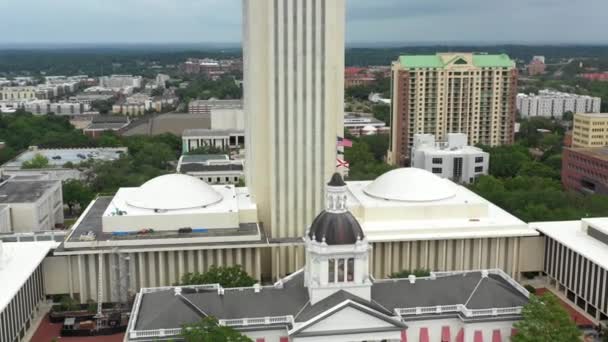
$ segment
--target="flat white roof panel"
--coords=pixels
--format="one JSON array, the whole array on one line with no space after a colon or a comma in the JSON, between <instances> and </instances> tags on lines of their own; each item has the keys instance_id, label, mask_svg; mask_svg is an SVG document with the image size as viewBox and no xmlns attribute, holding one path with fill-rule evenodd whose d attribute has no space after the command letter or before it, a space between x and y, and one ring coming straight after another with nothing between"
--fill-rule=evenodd
<instances>
[{"instance_id":1,"label":"flat white roof panel","mask_svg":"<svg viewBox=\"0 0 608 342\"><path fill-rule=\"evenodd\" d=\"M60 243L49 240L44 242L17 242L3 243L0 252L0 313L6 307L41 263L51 249L56 248Z\"/></svg>"},{"instance_id":2,"label":"flat white roof panel","mask_svg":"<svg viewBox=\"0 0 608 342\"><path fill-rule=\"evenodd\" d=\"M608 270L608 246L600 241L588 235L582 228L583 221L586 221L594 226L599 226L603 224L604 230L608 225L608 218L600 218L598 219L584 219L581 221L567 221L545 222L538 222L530 223L531 227L550 237L565 246L588 259L607 270Z\"/></svg>"}]
</instances>

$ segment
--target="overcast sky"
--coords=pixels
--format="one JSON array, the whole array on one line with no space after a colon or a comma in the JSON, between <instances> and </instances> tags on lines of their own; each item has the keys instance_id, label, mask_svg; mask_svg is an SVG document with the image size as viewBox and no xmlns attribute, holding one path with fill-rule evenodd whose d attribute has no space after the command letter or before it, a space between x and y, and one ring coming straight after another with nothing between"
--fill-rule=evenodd
<instances>
[{"instance_id":1,"label":"overcast sky","mask_svg":"<svg viewBox=\"0 0 608 342\"><path fill-rule=\"evenodd\" d=\"M348 6L347 42L358 42L438 42L499 43L503 42L596 43L608 43L608 23L605 18L608 11L608 0L347 0ZM241 0L0 0L0 33L0 43L94 43L131 42L154 43L215 42L239 42L241 34Z\"/></svg>"}]
</instances>

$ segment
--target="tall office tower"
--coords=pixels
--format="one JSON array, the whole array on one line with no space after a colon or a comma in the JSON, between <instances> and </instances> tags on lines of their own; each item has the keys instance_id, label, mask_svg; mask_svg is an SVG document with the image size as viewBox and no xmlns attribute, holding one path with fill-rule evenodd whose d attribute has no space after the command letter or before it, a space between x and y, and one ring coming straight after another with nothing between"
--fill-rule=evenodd
<instances>
[{"instance_id":1,"label":"tall office tower","mask_svg":"<svg viewBox=\"0 0 608 342\"><path fill-rule=\"evenodd\" d=\"M325 184L336 169L336 138L343 135L345 0L244 0L244 106L246 115L247 163L247 183L258 206L260 218L267 234L274 239L302 238L313 219L324 206ZM293 271L303 265L303 251L295 248L278 248L273 254L273 271L275 275Z\"/></svg>"},{"instance_id":2,"label":"tall office tower","mask_svg":"<svg viewBox=\"0 0 608 342\"><path fill-rule=\"evenodd\" d=\"M392 66L392 108L391 137L388 155L388 162L394 165L408 165L414 134L433 134L440 140L445 140L448 133L466 133L469 139L468 145L483 144L493 146L512 143L514 139L514 124L516 109L517 81L517 70L514 62L506 55L495 55L464 53L440 53L435 55L417 56L401 56Z\"/></svg>"}]
</instances>

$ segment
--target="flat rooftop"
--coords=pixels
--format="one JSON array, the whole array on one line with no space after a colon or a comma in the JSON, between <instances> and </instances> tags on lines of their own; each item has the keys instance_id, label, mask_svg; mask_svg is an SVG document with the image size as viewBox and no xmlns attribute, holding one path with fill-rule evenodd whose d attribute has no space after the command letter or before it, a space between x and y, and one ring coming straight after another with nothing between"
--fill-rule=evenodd
<instances>
[{"instance_id":1,"label":"flat rooftop","mask_svg":"<svg viewBox=\"0 0 608 342\"><path fill-rule=\"evenodd\" d=\"M234 135L242 135L245 133L244 130L230 129L226 129L224 130L220 129L216 130L212 129L187 129L183 131L182 137L222 137Z\"/></svg>"},{"instance_id":2,"label":"flat rooftop","mask_svg":"<svg viewBox=\"0 0 608 342\"><path fill-rule=\"evenodd\" d=\"M160 244L164 247L177 246L184 244L209 245L209 246L222 245L243 244L243 241L232 241L218 242L216 238L243 237L251 237L246 243L262 244L267 242L265 235L257 223L242 223L237 227L222 229L210 229L203 232L196 232L181 234L176 231L157 231L149 233L135 233L124 235L114 235L110 232L103 232L102 216L107 212L113 209L113 197L106 196L95 199L72 228L67 239L59 250L78 249L96 247L106 247L114 245L129 246L137 246L145 248L158 248ZM90 239L80 238L89 235ZM205 243L205 239L211 240Z\"/></svg>"},{"instance_id":3,"label":"flat rooftop","mask_svg":"<svg viewBox=\"0 0 608 342\"><path fill-rule=\"evenodd\" d=\"M599 265L605 269L608 269L608 245L597 239L587 234L582 228L583 223L586 222L603 230L608 232L608 218L596 218L592 219L585 219L578 221L534 222L529 224L531 228L536 229L545 235L553 239L572 250Z\"/></svg>"},{"instance_id":4,"label":"flat rooftop","mask_svg":"<svg viewBox=\"0 0 608 342\"><path fill-rule=\"evenodd\" d=\"M129 150L126 148L77 148L75 149L46 149L28 150L2 166L8 169L21 169L23 163L30 160L39 154L47 158L51 166L56 167L60 167L69 162L76 164L89 160L112 161L118 159Z\"/></svg>"},{"instance_id":5,"label":"flat rooftop","mask_svg":"<svg viewBox=\"0 0 608 342\"><path fill-rule=\"evenodd\" d=\"M57 181L15 181L9 180L9 181L0 186L0 204L23 203L31 203L35 202L48 191L60 183Z\"/></svg>"},{"instance_id":6,"label":"flat rooftop","mask_svg":"<svg viewBox=\"0 0 608 342\"><path fill-rule=\"evenodd\" d=\"M608 147L598 147L596 148L567 148L571 151L577 153L596 159L608 162Z\"/></svg>"},{"instance_id":7,"label":"flat rooftop","mask_svg":"<svg viewBox=\"0 0 608 342\"><path fill-rule=\"evenodd\" d=\"M1 243L0 252L0 312L2 312L12 299L24 285L27 280L41 263L50 251L58 246L57 242L50 241L48 242L21 242Z\"/></svg>"},{"instance_id":8,"label":"flat rooftop","mask_svg":"<svg viewBox=\"0 0 608 342\"><path fill-rule=\"evenodd\" d=\"M608 119L608 113L576 113L575 116L580 117L592 119Z\"/></svg>"},{"instance_id":9,"label":"flat rooftop","mask_svg":"<svg viewBox=\"0 0 608 342\"><path fill-rule=\"evenodd\" d=\"M538 232L531 228L524 222L511 214L464 187L451 182L444 182L454 190L454 196L444 199L418 202L386 200L370 196L363 190L372 182L368 181L360 181L356 182L347 182L348 190L348 207L356 214L358 206L373 210L378 209L396 210L403 209L416 209L420 212L429 213L429 218L396 219L382 218L389 214L388 210L381 218L377 215L371 219L357 217L366 235L371 242L387 241L404 241L427 240L524 236L537 236ZM488 213L482 216L468 217L464 214L453 218L446 214L439 215L436 213L449 213L450 207L455 205L466 206L484 206Z\"/></svg>"}]
</instances>

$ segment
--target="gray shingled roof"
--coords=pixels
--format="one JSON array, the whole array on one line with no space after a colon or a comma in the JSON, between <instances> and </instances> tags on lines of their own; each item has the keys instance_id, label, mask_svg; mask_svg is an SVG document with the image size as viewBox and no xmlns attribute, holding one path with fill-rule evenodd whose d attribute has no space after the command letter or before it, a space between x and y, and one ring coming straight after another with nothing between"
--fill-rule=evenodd
<instances>
[{"instance_id":1,"label":"gray shingled roof","mask_svg":"<svg viewBox=\"0 0 608 342\"><path fill-rule=\"evenodd\" d=\"M488 278L483 278L481 272L476 272L438 277L434 279L418 279L413 285L406 279L379 281L372 286L372 300L368 301L342 290L337 292L314 305L310 305L308 290L303 284L303 272L292 277L282 288L265 287L257 294L253 289L233 290L226 290L223 296L214 291L192 292L184 289L182 295L203 312L219 319L231 319L294 315L297 322L305 322L348 300L355 302L382 314L392 316L395 308L425 307L442 305L465 304L470 309L486 309L523 306L528 301L525 295L519 292L500 276L490 274ZM185 323L191 323L201 319L200 315L192 308L185 304L185 300L175 295L173 289L154 293L144 293L135 328L137 330L149 330L179 327Z\"/></svg>"}]
</instances>

